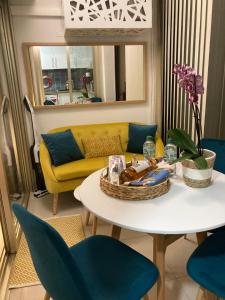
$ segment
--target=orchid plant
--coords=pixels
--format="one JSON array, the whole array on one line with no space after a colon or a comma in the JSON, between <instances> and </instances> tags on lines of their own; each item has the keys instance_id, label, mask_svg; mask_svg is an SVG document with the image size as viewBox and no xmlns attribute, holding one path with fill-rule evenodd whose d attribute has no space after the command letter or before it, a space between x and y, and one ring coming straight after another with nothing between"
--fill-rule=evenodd
<instances>
[{"instance_id":1,"label":"orchid plant","mask_svg":"<svg viewBox=\"0 0 225 300\"><path fill-rule=\"evenodd\" d=\"M87 87L88 79L86 75L85 73L84 76L83 74L80 80L82 83L83 87L82 94L84 98L88 98L88 91Z\"/></svg>"},{"instance_id":2,"label":"orchid plant","mask_svg":"<svg viewBox=\"0 0 225 300\"><path fill-rule=\"evenodd\" d=\"M194 117L195 123L195 128L197 136L197 147L190 137L183 129L177 128L168 131L168 135L172 138L174 142L183 152L181 157L176 161L181 161L185 159L193 159L196 165L199 169L203 169L207 168L207 163L203 155L203 151L201 145L201 137L202 133L201 126L201 118L199 108L198 106L199 98L204 92L203 81L202 76L199 75L194 69L187 65L175 64L173 70L173 74L177 76L177 81L179 85L188 95L188 100L191 106Z\"/></svg>"},{"instance_id":3,"label":"orchid plant","mask_svg":"<svg viewBox=\"0 0 225 300\"><path fill-rule=\"evenodd\" d=\"M90 75L88 72L83 75L82 76L80 79L80 81L81 81L83 85L83 89L82 93L84 98L88 98L89 96L88 92L88 88L87 86L90 82Z\"/></svg>"}]
</instances>

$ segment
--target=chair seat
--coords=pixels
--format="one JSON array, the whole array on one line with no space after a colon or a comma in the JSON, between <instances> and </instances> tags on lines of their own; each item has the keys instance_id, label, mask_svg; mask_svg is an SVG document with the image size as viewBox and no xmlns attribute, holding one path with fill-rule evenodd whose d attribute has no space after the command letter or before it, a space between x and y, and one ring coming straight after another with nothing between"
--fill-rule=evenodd
<instances>
[{"instance_id":1,"label":"chair seat","mask_svg":"<svg viewBox=\"0 0 225 300\"><path fill-rule=\"evenodd\" d=\"M211 235L195 250L189 259L187 266L187 270L189 275L198 283L203 287L220 297L225 298L225 232L221 231Z\"/></svg>"},{"instance_id":2,"label":"chair seat","mask_svg":"<svg viewBox=\"0 0 225 300\"><path fill-rule=\"evenodd\" d=\"M139 300L155 283L158 277L158 270L152 262L137 252L117 240L111 238L106 236L94 236L96 237L91 237L70 248L73 256L86 282L86 285L90 292L94 300Z\"/></svg>"}]
</instances>

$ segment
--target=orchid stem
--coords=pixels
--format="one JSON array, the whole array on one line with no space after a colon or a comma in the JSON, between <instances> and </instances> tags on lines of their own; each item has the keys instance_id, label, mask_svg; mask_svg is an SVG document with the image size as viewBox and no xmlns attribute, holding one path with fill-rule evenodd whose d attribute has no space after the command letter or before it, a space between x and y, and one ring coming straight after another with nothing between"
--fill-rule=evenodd
<instances>
[{"instance_id":1,"label":"orchid stem","mask_svg":"<svg viewBox=\"0 0 225 300\"><path fill-rule=\"evenodd\" d=\"M203 153L201 145L201 131L202 133L201 129L200 116L200 112L197 105L192 103L192 109L194 114L195 124L197 136L197 146L199 155L202 155Z\"/></svg>"}]
</instances>

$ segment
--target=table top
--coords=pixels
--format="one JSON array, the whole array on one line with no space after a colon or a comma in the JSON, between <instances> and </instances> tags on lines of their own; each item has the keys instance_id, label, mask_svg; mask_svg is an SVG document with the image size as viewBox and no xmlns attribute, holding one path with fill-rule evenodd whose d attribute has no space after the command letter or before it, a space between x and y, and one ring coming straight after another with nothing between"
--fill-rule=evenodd
<instances>
[{"instance_id":1,"label":"table top","mask_svg":"<svg viewBox=\"0 0 225 300\"><path fill-rule=\"evenodd\" d=\"M116 199L106 195L100 188L100 178L101 170L95 172L85 179L79 188L79 196L81 201L85 207L99 217L115 225L132 230L149 233L164 234L182 234L200 232L216 228L225 225L225 175L213 170L213 184L206 188L192 188L185 185L182 178L180 165L178 165L176 178L171 178L171 186L168 193L154 199L139 201L129 201Z\"/></svg>"}]
</instances>

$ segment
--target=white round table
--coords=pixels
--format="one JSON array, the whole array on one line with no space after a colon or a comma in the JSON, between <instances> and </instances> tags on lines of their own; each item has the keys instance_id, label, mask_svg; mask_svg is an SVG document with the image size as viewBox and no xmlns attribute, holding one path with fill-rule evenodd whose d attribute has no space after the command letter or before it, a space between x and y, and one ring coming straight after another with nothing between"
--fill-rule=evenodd
<instances>
[{"instance_id":1,"label":"white round table","mask_svg":"<svg viewBox=\"0 0 225 300\"><path fill-rule=\"evenodd\" d=\"M225 175L215 171L213 173L213 184L207 188L191 188L185 185L182 178L180 165L178 165L176 178L171 179L171 186L168 193L154 199L139 201L129 201L116 199L108 196L101 190L99 185L101 170L95 172L84 180L79 189L80 200L87 209L99 217L113 224L112 236L119 238L121 227L137 231L149 233L154 236L154 259L160 271L161 278L158 285L158 299L165 299L165 274L164 270L165 266L165 255L166 247L184 234L191 233L201 233L225 225Z\"/></svg>"}]
</instances>

